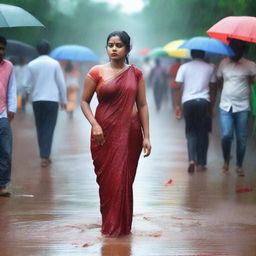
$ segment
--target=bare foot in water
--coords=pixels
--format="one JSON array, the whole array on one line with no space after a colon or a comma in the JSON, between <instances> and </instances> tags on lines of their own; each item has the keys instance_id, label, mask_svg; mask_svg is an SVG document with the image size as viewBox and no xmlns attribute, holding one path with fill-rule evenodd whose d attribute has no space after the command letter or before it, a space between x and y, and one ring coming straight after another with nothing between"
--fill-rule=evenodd
<instances>
[{"instance_id":1,"label":"bare foot in water","mask_svg":"<svg viewBox=\"0 0 256 256\"><path fill-rule=\"evenodd\" d=\"M11 195L11 194L8 190L6 186L2 186L4 187L0 187L0 196L5 197L10 197Z\"/></svg>"},{"instance_id":2,"label":"bare foot in water","mask_svg":"<svg viewBox=\"0 0 256 256\"><path fill-rule=\"evenodd\" d=\"M224 173L227 173L229 169L229 164L228 163L224 163L222 169Z\"/></svg>"},{"instance_id":3,"label":"bare foot in water","mask_svg":"<svg viewBox=\"0 0 256 256\"><path fill-rule=\"evenodd\" d=\"M241 177L245 176L245 175L244 171L242 167L237 167L236 169L237 175Z\"/></svg>"},{"instance_id":4,"label":"bare foot in water","mask_svg":"<svg viewBox=\"0 0 256 256\"><path fill-rule=\"evenodd\" d=\"M194 173L195 169L195 163L192 161L189 162L188 170L187 168L188 173Z\"/></svg>"}]
</instances>

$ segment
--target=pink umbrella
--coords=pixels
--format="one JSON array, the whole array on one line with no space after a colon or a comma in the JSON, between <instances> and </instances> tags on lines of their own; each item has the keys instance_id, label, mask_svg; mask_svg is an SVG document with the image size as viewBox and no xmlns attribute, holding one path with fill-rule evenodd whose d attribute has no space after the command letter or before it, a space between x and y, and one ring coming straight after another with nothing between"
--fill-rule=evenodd
<instances>
[{"instance_id":1,"label":"pink umbrella","mask_svg":"<svg viewBox=\"0 0 256 256\"><path fill-rule=\"evenodd\" d=\"M207 34L211 37L218 39L226 43L228 43L228 38L233 38L237 39L254 43L256 43L256 17L248 16L228 16L230 17L226 17L219 21L208 30L207 29Z\"/></svg>"}]
</instances>

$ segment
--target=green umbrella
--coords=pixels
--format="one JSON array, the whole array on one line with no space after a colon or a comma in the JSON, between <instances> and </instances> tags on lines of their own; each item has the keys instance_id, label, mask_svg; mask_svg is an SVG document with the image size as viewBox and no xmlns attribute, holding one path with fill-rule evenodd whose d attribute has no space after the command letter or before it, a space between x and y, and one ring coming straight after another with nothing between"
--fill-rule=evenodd
<instances>
[{"instance_id":1,"label":"green umbrella","mask_svg":"<svg viewBox=\"0 0 256 256\"><path fill-rule=\"evenodd\" d=\"M0 4L0 27L17 27L36 26L44 26L43 24L28 12L21 8L16 6L4 4Z\"/></svg>"},{"instance_id":2,"label":"green umbrella","mask_svg":"<svg viewBox=\"0 0 256 256\"><path fill-rule=\"evenodd\" d=\"M149 52L150 53L146 56L153 58L156 58L160 56L168 56L167 52L162 49L164 48L158 47L160 48L155 48Z\"/></svg>"}]
</instances>

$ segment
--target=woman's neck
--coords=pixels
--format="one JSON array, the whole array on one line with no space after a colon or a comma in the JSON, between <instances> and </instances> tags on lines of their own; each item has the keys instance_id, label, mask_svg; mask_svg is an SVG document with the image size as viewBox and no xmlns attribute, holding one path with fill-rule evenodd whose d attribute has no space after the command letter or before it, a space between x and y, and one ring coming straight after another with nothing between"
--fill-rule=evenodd
<instances>
[{"instance_id":1,"label":"woman's neck","mask_svg":"<svg viewBox=\"0 0 256 256\"><path fill-rule=\"evenodd\" d=\"M110 63L111 68L116 69L121 69L125 67L126 65L124 61L125 60L111 60Z\"/></svg>"}]
</instances>

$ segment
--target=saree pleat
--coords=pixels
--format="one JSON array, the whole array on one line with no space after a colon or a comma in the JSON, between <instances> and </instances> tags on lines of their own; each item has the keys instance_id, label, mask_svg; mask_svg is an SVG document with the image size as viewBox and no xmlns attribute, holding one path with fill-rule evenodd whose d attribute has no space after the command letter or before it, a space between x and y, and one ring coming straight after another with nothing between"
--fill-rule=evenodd
<instances>
[{"instance_id":1,"label":"saree pleat","mask_svg":"<svg viewBox=\"0 0 256 256\"><path fill-rule=\"evenodd\" d=\"M132 187L136 172L138 162L142 147L142 131L138 113L133 111L138 87L138 78L136 74L136 67L130 66L124 71L112 80L103 84L97 92L99 103L97 107L95 117L97 121L102 127L105 139L104 145L100 146L95 143L93 136L91 136L91 151L97 177L97 183L99 184L100 206L102 217L102 233L111 236L117 236L129 234L131 230L133 210L133 191Z\"/></svg>"}]
</instances>

